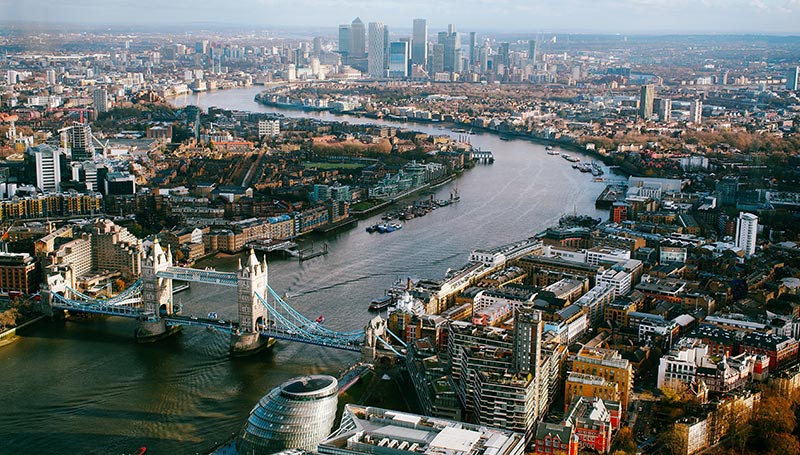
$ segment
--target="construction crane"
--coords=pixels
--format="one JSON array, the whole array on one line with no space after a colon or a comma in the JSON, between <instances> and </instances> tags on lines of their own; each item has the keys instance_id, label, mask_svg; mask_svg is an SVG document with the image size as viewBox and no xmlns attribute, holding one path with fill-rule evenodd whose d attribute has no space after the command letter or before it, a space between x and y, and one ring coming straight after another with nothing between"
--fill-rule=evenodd
<instances>
[{"instance_id":1,"label":"construction crane","mask_svg":"<svg viewBox=\"0 0 800 455\"><path fill-rule=\"evenodd\" d=\"M93 109L87 108L48 108L47 112L59 111L60 112L79 112L79 122L84 124L84 113L87 113L93 111Z\"/></svg>"}]
</instances>

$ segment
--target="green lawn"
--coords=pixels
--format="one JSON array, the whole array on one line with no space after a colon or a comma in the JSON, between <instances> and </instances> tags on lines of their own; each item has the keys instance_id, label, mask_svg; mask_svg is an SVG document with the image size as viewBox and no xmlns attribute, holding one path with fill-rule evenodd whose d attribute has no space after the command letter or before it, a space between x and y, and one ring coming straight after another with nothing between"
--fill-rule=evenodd
<instances>
[{"instance_id":1,"label":"green lawn","mask_svg":"<svg viewBox=\"0 0 800 455\"><path fill-rule=\"evenodd\" d=\"M381 203L380 201L373 201L370 200L366 201L361 201L351 206L350 209L352 211L362 211L367 210Z\"/></svg>"},{"instance_id":2,"label":"green lawn","mask_svg":"<svg viewBox=\"0 0 800 455\"><path fill-rule=\"evenodd\" d=\"M338 163L316 162L307 162L302 164L306 168L329 169L359 169L365 166L364 164L356 163Z\"/></svg>"}]
</instances>

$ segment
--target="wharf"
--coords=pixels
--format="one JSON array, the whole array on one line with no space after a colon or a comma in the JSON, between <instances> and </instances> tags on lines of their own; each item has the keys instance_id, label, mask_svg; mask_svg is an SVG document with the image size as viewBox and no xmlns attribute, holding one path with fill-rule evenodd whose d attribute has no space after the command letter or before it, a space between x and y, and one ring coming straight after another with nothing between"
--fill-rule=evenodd
<instances>
[{"instance_id":1,"label":"wharf","mask_svg":"<svg viewBox=\"0 0 800 455\"><path fill-rule=\"evenodd\" d=\"M615 202L624 200L626 195L626 186L611 184L606 186L602 193L598 197L595 202L595 207L598 209L610 209Z\"/></svg>"},{"instance_id":2,"label":"wharf","mask_svg":"<svg viewBox=\"0 0 800 455\"><path fill-rule=\"evenodd\" d=\"M251 243L245 246L264 253L282 252L296 257L298 254L297 250L298 244L291 241L269 240L267 241L257 241Z\"/></svg>"},{"instance_id":3,"label":"wharf","mask_svg":"<svg viewBox=\"0 0 800 455\"><path fill-rule=\"evenodd\" d=\"M341 221L336 222L327 224L313 229L314 232L324 234L336 230L348 227L352 227L353 225L357 224L357 218L353 217L349 217Z\"/></svg>"},{"instance_id":4,"label":"wharf","mask_svg":"<svg viewBox=\"0 0 800 455\"><path fill-rule=\"evenodd\" d=\"M299 260L302 261L308 260L316 257L328 254L328 246L326 242L321 250L314 251L313 246L302 250L299 253Z\"/></svg>"}]
</instances>

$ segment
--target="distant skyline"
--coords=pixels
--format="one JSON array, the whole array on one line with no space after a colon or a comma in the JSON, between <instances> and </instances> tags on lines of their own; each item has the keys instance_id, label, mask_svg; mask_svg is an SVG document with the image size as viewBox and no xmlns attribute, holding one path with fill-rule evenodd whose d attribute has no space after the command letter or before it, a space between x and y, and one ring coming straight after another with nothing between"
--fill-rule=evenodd
<instances>
[{"instance_id":1,"label":"distant skyline","mask_svg":"<svg viewBox=\"0 0 800 455\"><path fill-rule=\"evenodd\" d=\"M257 28L333 28L358 16L365 22L384 22L391 28L410 29L414 18L427 18L431 33L454 22L460 31L479 30L483 31L659 34L678 33L785 34L800 35L800 0L563 0L555 1L535 0L376 0L294 0L290 2L274 0L238 0L232 1L206 0L141 0L134 2L119 0L0 0L0 20L36 23L73 25L82 24L93 27L143 26L148 28L170 26L192 29L211 26Z\"/></svg>"}]
</instances>

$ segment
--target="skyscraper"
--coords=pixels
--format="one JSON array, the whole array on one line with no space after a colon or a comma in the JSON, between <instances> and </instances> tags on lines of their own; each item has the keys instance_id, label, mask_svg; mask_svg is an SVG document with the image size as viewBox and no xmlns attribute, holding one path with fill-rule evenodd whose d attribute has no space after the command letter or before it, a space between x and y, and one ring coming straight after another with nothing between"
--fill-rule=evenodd
<instances>
[{"instance_id":1,"label":"skyscraper","mask_svg":"<svg viewBox=\"0 0 800 455\"><path fill-rule=\"evenodd\" d=\"M648 84L642 86L640 90L640 95L639 116L645 119L649 119L653 114L654 89L653 85Z\"/></svg>"},{"instance_id":2,"label":"skyscraper","mask_svg":"<svg viewBox=\"0 0 800 455\"><path fill-rule=\"evenodd\" d=\"M538 41L534 39L535 40L529 40L528 45L529 43L528 57L531 63L531 64L535 65L537 62L538 45Z\"/></svg>"},{"instance_id":3,"label":"skyscraper","mask_svg":"<svg viewBox=\"0 0 800 455\"><path fill-rule=\"evenodd\" d=\"M343 24L339 26L338 51L342 56L345 61L350 54L351 52L352 35L351 37L351 24Z\"/></svg>"},{"instance_id":4,"label":"skyscraper","mask_svg":"<svg viewBox=\"0 0 800 455\"><path fill-rule=\"evenodd\" d=\"M425 65L427 61L427 23L425 19L414 19L413 24L412 44L411 51L411 60L414 65Z\"/></svg>"},{"instance_id":5,"label":"skyscraper","mask_svg":"<svg viewBox=\"0 0 800 455\"><path fill-rule=\"evenodd\" d=\"M87 123L83 123L75 122L70 130L71 156L71 161L80 161L93 160L95 152L91 136L91 126Z\"/></svg>"},{"instance_id":6,"label":"skyscraper","mask_svg":"<svg viewBox=\"0 0 800 455\"><path fill-rule=\"evenodd\" d=\"M386 38L387 30L384 24L379 22L369 22L369 29L368 74L373 78L382 78L386 77Z\"/></svg>"},{"instance_id":7,"label":"skyscraper","mask_svg":"<svg viewBox=\"0 0 800 455\"><path fill-rule=\"evenodd\" d=\"M407 41L398 41L396 42L391 42L389 46L388 69L388 77L393 78L404 78L408 76L408 52L409 46Z\"/></svg>"},{"instance_id":8,"label":"skyscraper","mask_svg":"<svg viewBox=\"0 0 800 455\"><path fill-rule=\"evenodd\" d=\"M350 56L354 58L363 58L366 52L366 30L362 21L357 17L351 24L351 33Z\"/></svg>"},{"instance_id":9,"label":"skyscraper","mask_svg":"<svg viewBox=\"0 0 800 455\"><path fill-rule=\"evenodd\" d=\"M45 143L28 149L28 154L31 155L36 177L36 186L44 192L55 192L59 191L59 186L61 182L60 163L61 150L53 148Z\"/></svg>"},{"instance_id":10,"label":"skyscraper","mask_svg":"<svg viewBox=\"0 0 800 455\"><path fill-rule=\"evenodd\" d=\"M55 70L50 69L46 71L46 78L48 86L52 86L56 84L56 74Z\"/></svg>"},{"instance_id":11,"label":"skyscraper","mask_svg":"<svg viewBox=\"0 0 800 455\"><path fill-rule=\"evenodd\" d=\"M109 108L108 103L108 96L107 91L103 88L96 88L93 93L93 100L95 111L98 113L103 113L108 112Z\"/></svg>"},{"instance_id":12,"label":"skyscraper","mask_svg":"<svg viewBox=\"0 0 800 455\"><path fill-rule=\"evenodd\" d=\"M432 44L432 48L430 58L430 67L429 71L432 77L435 73L444 72L444 63L445 45L442 43L437 42L437 43Z\"/></svg>"},{"instance_id":13,"label":"skyscraper","mask_svg":"<svg viewBox=\"0 0 800 455\"><path fill-rule=\"evenodd\" d=\"M476 63L477 56L476 53L477 49L476 34L475 32L470 32L469 37L469 60L470 70L472 71L474 66Z\"/></svg>"},{"instance_id":14,"label":"skyscraper","mask_svg":"<svg viewBox=\"0 0 800 455\"><path fill-rule=\"evenodd\" d=\"M741 212L737 220L736 237L735 241L736 247L740 248L744 251L746 256L749 257L755 254L757 236L758 222L758 217L752 213Z\"/></svg>"},{"instance_id":15,"label":"skyscraper","mask_svg":"<svg viewBox=\"0 0 800 455\"><path fill-rule=\"evenodd\" d=\"M696 99L691 101L690 106L690 111L689 122L698 125L702 123L702 109L703 105L702 100Z\"/></svg>"},{"instance_id":16,"label":"skyscraper","mask_svg":"<svg viewBox=\"0 0 800 455\"><path fill-rule=\"evenodd\" d=\"M791 68L787 74L787 78L786 87L789 90L800 90L800 66L796 66Z\"/></svg>"},{"instance_id":17,"label":"skyscraper","mask_svg":"<svg viewBox=\"0 0 800 455\"><path fill-rule=\"evenodd\" d=\"M439 43L444 45L444 61L443 63L444 71L451 72L461 72L461 59L462 53L460 37L454 24L448 24L448 32L440 32L438 35L438 39Z\"/></svg>"},{"instance_id":18,"label":"skyscraper","mask_svg":"<svg viewBox=\"0 0 800 455\"><path fill-rule=\"evenodd\" d=\"M313 38L313 56L318 58L321 56L322 50L321 37L318 36Z\"/></svg>"}]
</instances>

